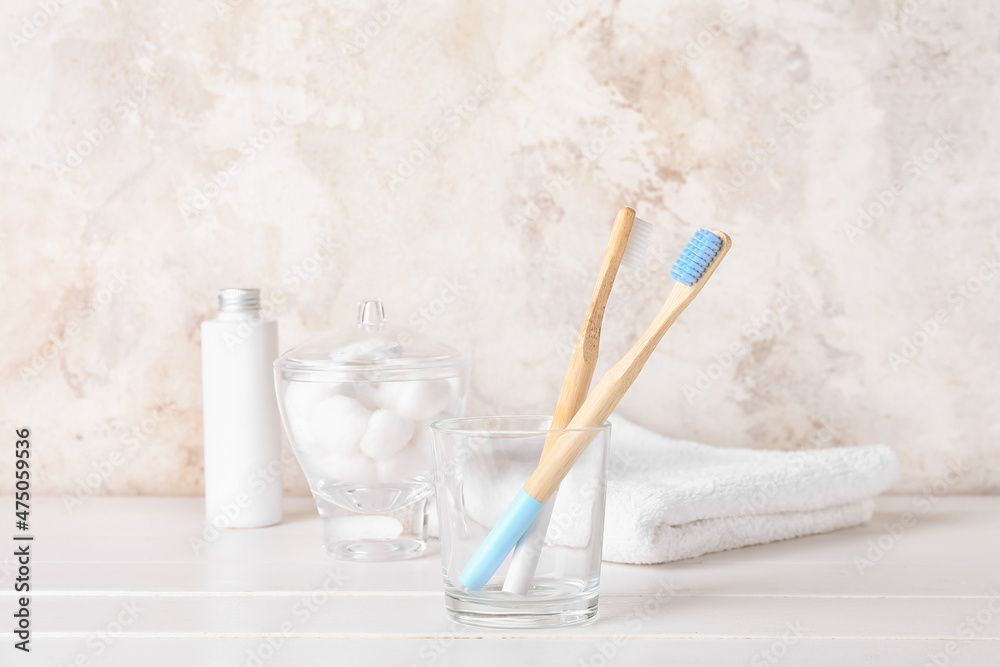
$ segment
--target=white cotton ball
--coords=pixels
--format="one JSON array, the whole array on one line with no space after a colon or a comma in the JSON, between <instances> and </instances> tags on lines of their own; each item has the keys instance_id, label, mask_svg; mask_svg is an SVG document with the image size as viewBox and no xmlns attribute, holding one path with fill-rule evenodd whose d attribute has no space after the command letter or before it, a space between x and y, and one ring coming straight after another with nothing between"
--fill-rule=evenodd
<instances>
[{"instance_id":1,"label":"white cotton ball","mask_svg":"<svg viewBox=\"0 0 1000 667\"><path fill-rule=\"evenodd\" d=\"M283 406L285 421L289 431L289 438L296 448L302 450L318 449L318 444L309 427L309 419L316 407L323 401L336 393L330 386L324 383L297 381L290 381L284 387Z\"/></svg>"},{"instance_id":2,"label":"white cotton ball","mask_svg":"<svg viewBox=\"0 0 1000 667\"><path fill-rule=\"evenodd\" d=\"M374 484L378 482L378 477L375 463L369 458L359 453L345 455L330 454L324 457L319 463L323 479L335 480L359 484Z\"/></svg>"},{"instance_id":3,"label":"white cotton ball","mask_svg":"<svg viewBox=\"0 0 1000 667\"><path fill-rule=\"evenodd\" d=\"M325 383L298 381L289 381L286 385L284 391L284 409L290 421L294 422L308 420L317 406L326 399L338 393L336 386Z\"/></svg>"},{"instance_id":4,"label":"white cotton ball","mask_svg":"<svg viewBox=\"0 0 1000 667\"><path fill-rule=\"evenodd\" d=\"M384 382L379 385L374 397L375 402L379 407L389 409L395 409L400 392L400 388L405 382Z\"/></svg>"},{"instance_id":5,"label":"white cotton ball","mask_svg":"<svg viewBox=\"0 0 1000 667\"><path fill-rule=\"evenodd\" d=\"M405 447L393 457L375 461L378 477L384 483L388 483L402 481L413 477L428 470L429 464L414 447Z\"/></svg>"},{"instance_id":6,"label":"white cotton ball","mask_svg":"<svg viewBox=\"0 0 1000 667\"><path fill-rule=\"evenodd\" d=\"M401 382L395 397L395 407L404 416L413 420L428 420L432 417L446 408L451 397L451 385L445 380L431 380L429 381L417 381Z\"/></svg>"},{"instance_id":7,"label":"white cotton ball","mask_svg":"<svg viewBox=\"0 0 1000 667\"><path fill-rule=\"evenodd\" d=\"M371 414L366 430L360 442L360 449L366 455L374 459L385 459L393 456L406 446L413 435L414 429L414 424L393 410L385 409L380 409Z\"/></svg>"},{"instance_id":8,"label":"white cotton ball","mask_svg":"<svg viewBox=\"0 0 1000 667\"><path fill-rule=\"evenodd\" d=\"M355 454L358 450L357 445L365 431L371 414L363 405L351 398L337 395L325 400L317 406L309 422L310 430L318 445L328 452L341 455Z\"/></svg>"},{"instance_id":9,"label":"white cotton ball","mask_svg":"<svg viewBox=\"0 0 1000 667\"><path fill-rule=\"evenodd\" d=\"M350 540L373 539L393 539L399 537L403 531L403 525L399 520L391 516L367 515L333 517L325 518L323 522L324 537L327 542L337 542Z\"/></svg>"},{"instance_id":10,"label":"white cotton ball","mask_svg":"<svg viewBox=\"0 0 1000 667\"><path fill-rule=\"evenodd\" d=\"M353 398L370 410L375 410L379 407L376 399L377 385L361 382L351 383L350 390L344 394Z\"/></svg>"},{"instance_id":11,"label":"white cotton ball","mask_svg":"<svg viewBox=\"0 0 1000 667\"><path fill-rule=\"evenodd\" d=\"M319 450L319 446L310 429L307 422L298 419L288 418L289 439L294 449L304 451Z\"/></svg>"},{"instance_id":12,"label":"white cotton ball","mask_svg":"<svg viewBox=\"0 0 1000 667\"><path fill-rule=\"evenodd\" d=\"M331 395L341 395L353 397L355 381L346 381L344 382L329 382L326 386L329 388Z\"/></svg>"}]
</instances>

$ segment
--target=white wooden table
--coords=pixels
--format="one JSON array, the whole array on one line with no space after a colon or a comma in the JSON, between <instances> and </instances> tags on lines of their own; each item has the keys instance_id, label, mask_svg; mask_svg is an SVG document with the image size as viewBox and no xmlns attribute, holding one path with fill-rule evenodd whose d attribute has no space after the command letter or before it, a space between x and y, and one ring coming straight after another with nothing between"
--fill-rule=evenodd
<instances>
[{"instance_id":1,"label":"white wooden table","mask_svg":"<svg viewBox=\"0 0 1000 667\"><path fill-rule=\"evenodd\" d=\"M715 665L973 665L1000 666L1000 498L943 497L930 508L915 498L881 498L874 520L867 526L658 566L604 565L599 620L588 626L556 631L494 631L453 625L445 618L436 540L425 558L398 564L354 564L328 560L321 551L318 520L311 499L287 499L285 522L272 528L225 532L196 554L191 540L204 537L200 500L169 498L92 498L69 514L57 497L36 500L32 515L32 653L14 651L11 620L15 602L11 530L0 532L0 614L0 665L130 665L294 666L305 665ZM899 531L894 525L908 511L916 523Z\"/></svg>"}]
</instances>

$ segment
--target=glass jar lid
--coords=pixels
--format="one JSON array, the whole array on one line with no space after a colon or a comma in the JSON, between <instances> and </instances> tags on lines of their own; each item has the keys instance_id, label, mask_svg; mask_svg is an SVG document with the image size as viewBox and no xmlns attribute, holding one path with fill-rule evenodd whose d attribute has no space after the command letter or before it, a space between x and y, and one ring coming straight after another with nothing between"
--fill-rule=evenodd
<instances>
[{"instance_id":1,"label":"glass jar lid","mask_svg":"<svg viewBox=\"0 0 1000 667\"><path fill-rule=\"evenodd\" d=\"M466 365L464 358L453 348L417 332L387 324L383 305L380 300L366 300L359 303L357 326L337 329L314 336L283 354L274 364L276 369L301 374L316 373L337 375L378 372L379 377L395 371L404 372L426 370L430 372L458 368Z\"/></svg>"}]
</instances>

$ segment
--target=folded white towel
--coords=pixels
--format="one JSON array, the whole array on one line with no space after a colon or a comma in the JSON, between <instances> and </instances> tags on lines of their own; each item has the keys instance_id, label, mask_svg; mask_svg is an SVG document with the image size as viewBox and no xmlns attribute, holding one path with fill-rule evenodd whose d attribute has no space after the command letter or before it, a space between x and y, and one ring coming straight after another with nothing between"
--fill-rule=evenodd
<instances>
[{"instance_id":1,"label":"folded white towel","mask_svg":"<svg viewBox=\"0 0 1000 667\"><path fill-rule=\"evenodd\" d=\"M886 490L899 476L899 460L887 446L880 445L801 451L782 451L720 448L663 437L615 415L613 420L603 559L626 563L656 563L693 557L712 552L825 532L862 523L872 518L873 497Z\"/></svg>"},{"instance_id":2,"label":"folded white towel","mask_svg":"<svg viewBox=\"0 0 1000 667\"><path fill-rule=\"evenodd\" d=\"M612 419L612 441L609 462L603 560L642 565L677 560L714 552L836 530L870 520L874 497L887 489L900 475L897 456L884 445L793 451L720 448L661 436L615 415ZM518 461L503 465L481 466L490 474L490 481L470 479L464 486L464 503L470 518L491 527L532 471L534 461ZM582 546L589 538L588 507L592 500L585 475L570 475L560 488L546 542L562 546ZM433 520L430 534L438 533Z\"/></svg>"}]
</instances>

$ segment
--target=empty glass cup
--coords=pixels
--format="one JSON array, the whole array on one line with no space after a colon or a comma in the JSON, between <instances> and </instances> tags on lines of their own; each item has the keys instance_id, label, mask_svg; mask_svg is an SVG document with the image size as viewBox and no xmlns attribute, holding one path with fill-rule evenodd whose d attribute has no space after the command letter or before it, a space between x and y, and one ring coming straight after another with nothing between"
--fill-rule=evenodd
<instances>
[{"instance_id":1,"label":"empty glass cup","mask_svg":"<svg viewBox=\"0 0 1000 667\"><path fill-rule=\"evenodd\" d=\"M607 454L610 441L610 423L584 430L596 431L593 441L561 484L532 584L525 596L502 591L510 557L481 591L472 591L461 585L460 576L463 568L536 467L548 434L551 416L510 416L447 419L431 424L435 485L447 613L454 619L467 624L498 627L551 627L581 623L595 618L597 612L604 520Z\"/></svg>"}]
</instances>

